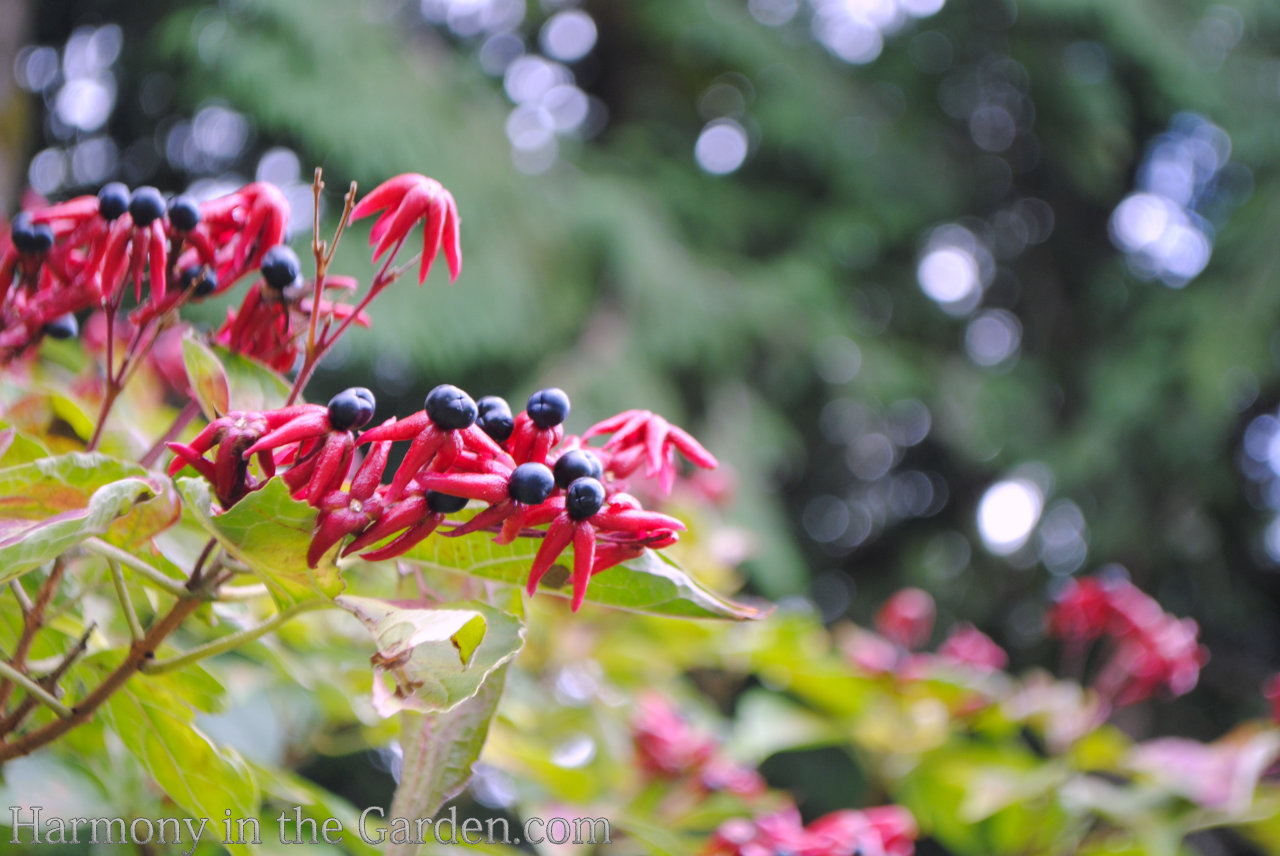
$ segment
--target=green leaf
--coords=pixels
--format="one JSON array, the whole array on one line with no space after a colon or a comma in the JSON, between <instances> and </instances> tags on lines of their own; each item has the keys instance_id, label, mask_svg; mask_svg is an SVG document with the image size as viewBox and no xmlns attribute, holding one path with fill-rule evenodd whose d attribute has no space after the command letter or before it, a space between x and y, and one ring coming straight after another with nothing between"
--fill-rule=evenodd
<instances>
[{"instance_id":1,"label":"green leaf","mask_svg":"<svg viewBox=\"0 0 1280 856\"><path fill-rule=\"evenodd\" d=\"M237 410L269 410L284 406L292 387L281 376L262 365L240 354L216 345L211 347L212 353L219 362L225 373L225 378L228 385L230 406Z\"/></svg>"},{"instance_id":2,"label":"green leaf","mask_svg":"<svg viewBox=\"0 0 1280 856\"><path fill-rule=\"evenodd\" d=\"M194 725L192 712L175 686L163 677L137 677L109 699L102 709L103 718L129 751L145 768L154 781L177 805L197 818L210 819L209 832L219 837L222 833L222 820L229 809L233 819L253 817L258 811L259 795L256 783L246 764L234 750L217 746ZM248 846L226 844L234 853L250 853Z\"/></svg>"},{"instance_id":3,"label":"green leaf","mask_svg":"<svg viewBox=\"0 0 1280 856\"><path fill-rule=\"evenodd\" d=\"M286 807L301 807L302 817L314 820L319 827L328 818L337 818L343 830L342 847L349 852L366 856L379 856L380 850L359 836L360 812L351 803L329 792L322 787L289 770L252 764L251 768L268 801ZM287 828L286 841L295 841L299 831L290 824ZM294 810L285 811L287 820L292 821L296 818ZM278 827L267 827L264 823L264 829L273 828L272 838L279 835ZM368 827L372 830L373 820L366 820ZM300 852L314 848L299 848ZM375 812L371 817L377 819Z\"/></svg>"},{"instance_id":4,"label":"green leaf","mask_svg":"<svg viewBox=\"0 0 1280 856\"><path fill-rule=\"evenodd\" d=\"M281 609L312 599L317 593L331 600L346 587L331 560L322 559L319 569L307 567L306 555L315 525L317 511L305 503L292 499L285 484L278 478L272 479L263 488L248 495L230 509L214 515L209 485L201 478L183 478L178 480L178 490L186 506L198 523L233 556L248 565L264 582Z\"/></svg>"},{"instance_id":5,"label":"green leaf","mask_svg":"<svg viewBox=\"0 0 1280 856\"><path fill-rule=\"evenodd\" d=\"M638 558L605 571L592 578L585 597L588 602L632 611L670 616L747 620L765 618L773 607L734 602L719 596L703 587L670 560L652 551L647 551ZM522 538L509 545L497 545L485 533L456 538L430 537L401 558L434 569L468 574L523 587L540 542ZM567 566L572 564L572 551L568 550L542 581L539 591L569 598Z\"/></svg>"},{"instance_id":6,"label":"green leaf","mask_svg":"<svg viewBox=\"0 0 1280 856\"><path fill-rule=\"evenodd\" d=\"M390 818L422 818L434 816L445 803L459 793L470 778L472 766L481 753L505 683L507 665L502 665L489 675L476 694L446 712L423 714L405 712L400 715L402 759L401 775L389 812ZM408 856L417 852L418 844L389 844L388 856Z\"/></svg>"},{"instance_id":7,"label":"green leaf","mask_svg":"<svg viewBox=\"0 0 1280 856\"><path fill-rule=\"evenodd\" d=\"M52 560L89 537L106 534L111 525L130 512L137 503L151 498L162 492L163 486L155 479L127 478L98 488L83 508L65 511L35 522L8 520L0 521L5 528L0 536L0 583L9 581Z\"/></svg>"},{"instance_id":8,"label":"green leaf","mask_svg":"<svg viewBox=\"0 0 1280 856\"><path fill-rule=\"evenodd\" d=\"M749 689L738 699L732 737L725 746L736 760L758 763L778 752L839 743L846 737L845 731L829 720L814 713L784 696L761 688Z\"/></svg>"},{"instance_id":9,"label":"green leaf","mask_svg":"<svg viewBox=\"0 0 1280 856\"><path fill-rule=\"evenodd\" d=\"M208 345L193 335L187 335L182 342L183 361L192 391L206 419L211 421L228 412L230 393L227 375L219 359Z\"/></svg>"},{"instance_id":10,"label":"green leaf","mask_svg":"<svg viewBox=\"0 0 1280 856\"><path fill-rule=\"evenodd\" d=\"M90 414L83 404L74 398L61 392L53 391L49 396L49 402L54 414L68 424L80 439L87 440L92 436L96 421L96 416Z\"/></svg>"},{"instance_id":11,"label":"green leaf","mask_svg":"<svg viewBox=\"0 0 1280 856\"><path fill-rule=\"evenodd\" d=\"M514 615L477 603L462 603L463 608L429 609L403 606L393 602L353 596L340 596L335 603L355 615L372 634L378 649L374 657L373 705L383 717L404 710L427 712L449 710L476 694L488 675L515 656L524 642L524 626Z\"/></svg>"},{"instance_id":12,"label":"green leaf","mask_svg":"<svg viewBox=\"0 0 1280 856\"><path fill-rule=\"evenodd\" d=\"M176 521L181 511L168 480L156 477L140 466L97 453L79 452L40 459L0 469L0 539L6 539L15 532L28 528L26 521L43 521L64 513L85 511L94 493L104 486L127 479L141 481L149 487L150 500L122 510L107 531L86 531L83 536L102 535L110 542L125 548L137 546Z\"/></svg>"},{"instance_id":13,"label":"green leaf","mask_svg":"<svg viewBox=\"0 0 1280 856\"><path fill-rule=\"evenodd\" d=\"M51 453L42 443L18 431L12 427L5 427L0 432L0 461L6 468L30 462L45 457L49 457Z\"/></svg>"}]
</instances>

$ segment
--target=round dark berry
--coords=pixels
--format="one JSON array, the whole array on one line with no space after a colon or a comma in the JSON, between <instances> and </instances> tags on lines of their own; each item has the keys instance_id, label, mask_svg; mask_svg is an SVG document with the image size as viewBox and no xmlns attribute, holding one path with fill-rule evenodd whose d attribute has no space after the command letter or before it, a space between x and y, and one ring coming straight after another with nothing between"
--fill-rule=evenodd
<instances>
[{"instance_id":1,"label":"round dark berry","mask_svg":"<svg viewBox=\"0 0 1280 856\"><path fill-rule=\"evenodd\" d=\"M293 284L301 275L301 264L297 255L292 249L285 245L277 245L266 252L263 257L261 265L261 271L263 278L269 286L278 290L283 290Z\"/></svg>"},{"instance_id":2,"label":"round dark berry","mask_svg":"<svg viewBox=\"0 0 1280 856\"><path fill-rule=\"evenodd\" d=\"M197 227L201 217L201 213L197 203L191 196L181 195L171 200L168 207L169 222L178 230L188 232Z\"/></svg>"},{"instance_id":3,"label":"round dark berry","mask_svg":"<svg viewBox=\"0 0 1280 856\"><path fill-rule=\"evenodd\" d=\"M540 504L548 498L555 488L554 476L549 468L543 464L528 462L518 466L511 475L508 487L509 496L517 502L530 506Z\"/></svg>"},{"instance_id":4,"label":"round dark berry","mask_svg":"<svg viewBox=\"0 0 1280 856\"><path fill-rule=\"evenodd\" d=\"M527 405L527 412L534 425L540 429L549 429L561 424L565 421L570 411L570 401L568 395L561 389L553 387L535 392L529 399Z\"/></svg>"},{"instance_id":5,"label":"round dark berry","mask_svg":"<svg viewBox=\"0 0 1280 856\"><path fill-rule=\"evenodd\" d=\"M477 423L486 434L498 443L502 443L509 439L513 431L514 421L510 408L505 399L498 396L486 396L477 401L478 415Z\"/></svg>"},{"instance_id":6,"label":"round dark berry","mask_svg":"<svg viewBox=\"0 0 1280 856\"><path fill-rule=\"evenodd\" d=\"M465 507L468 502L467 498L454 496L428 489L426 493L426 500L428 508L432 513L447 514L459 511Z\"/></svg>"},{"instance_id":7,"label":"round dark berry","mask_svg":"<svg viewBox=\"0 0 1280 856\"><path fill-rule=\"evenodd\" d=\"M26 254L40 254L48 251L52 246L54 237L51 227L44 223L37 224L32 222L31 214L23 212L14 217L11 227L11 239L14 246L19 252Z\"/></svg>"},{"instance_id":8,"label":"round dark berry","mask_svg":"<svg viewBox=\"0 0 1280 856\"><path fill-rule=\"evenodd\" d=\"M425 402L426 413L435 425L445 430L456 430L468 428L477 421L478 410L477 405L466 392L455 386L447 384L440 384L427 395Z\"/></svg>"},{"instance_id":9,"label":"round dark berry","mask_svg":"<svg viewBox=\"0 0 1280 856\"><path fill-rule=\"evenodd\" d=\"M128 206L128 210L135 226L144 228L165 215L166 209L165 201L159 190L150 186L143 186L134 191Z\"/></svg>"},{"instance_id":10,"label":"round dark berry","mask_svg":"<svg viewBox=\"0 0 1280 856\"><path fill-rule=\"evenodd\" d=\"M183 270L180 275L180 287L184 290L191 289L193 298L205 297L213 293L217 287L217 277L216 272L206 266L191 266Z\"/></svg>"},{"instance_id":11,"label":"round dark berry","mask_svg":"<svg viewBox=\"0 0 1280 856\"><path fill-rule=\"evenodd\" d=\"M76 337L79 331L77 319L73 313L69 312L44 325L44 334L56 339L70 339Z\"/></svg>"},{"instance_id":12,"label":"round dark berry","mask_svg":"<svg viewBox=\"0 0 1280 856\"><path fill-rule=\"evenodd\" d=\"M368 423L373 418L374 404L372 393L364 388L349 388L332 397L328 404L328 416L331 427L337 431L345 431L357 429Z\"/></svg>"},{"instance_id":13,"label":"round dark berry","mask_svg":"<svg viewBox=\"0 0 1280 856\"><path fill-rule=\"evenodd\" d=\"M600 481L591 477L584 477L576 480L569 486L566 493L565 506L570 518L574 520L585 520L595 515L603 506L605 499L605 490Z\"/></svg>"},{"instance_id":14,"label":"round dark berry","mask_svg":"<svg viewBox=\"0 0 1280 856\"><path fill-rule=\"evenodd\" d=\"M603 472L601 462L594 453L580 449L573 449L561 455L554 465L554 473L557 486L563 489L567 488L575 481L582 478L600 479Z\"/></svg>"},{"instance_id":15,"label":"round dark berry","mask_svg":"<svg viewBox=\"0 0 1280 856\"><path fill-rule=\"evenodd\" d=\"M131 199L130 191L126 185L119 182L111 182L102 187L98 194L99 208L99 215L108 222L113 221L121 216L129 210Z\"/></svg>"}]
</instances>

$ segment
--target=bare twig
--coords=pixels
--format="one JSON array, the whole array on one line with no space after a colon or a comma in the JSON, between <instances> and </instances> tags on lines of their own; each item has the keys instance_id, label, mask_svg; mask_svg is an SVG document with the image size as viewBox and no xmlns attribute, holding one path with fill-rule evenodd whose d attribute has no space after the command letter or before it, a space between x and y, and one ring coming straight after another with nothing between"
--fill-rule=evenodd
<instances>
[{"instance_id":1,"label":"bare twig","mask_svg":"<svg viewBox=\"0 0 1280 856\"><path fill-rule=\"evenodd\" d=\"M49 707L62 718L71 716L71 710L64 705L49 693L35 681L7 664L0 662L0 675L26 690L35 699Z\"/></svg>"},{"instance_id":2,"label":"bare twig","mask_svg":"<svg viewBox=\"0 0 1280 856\"><path fill-rule=\"evenodd\" d=\"M218 540L211 538L204 548L197 560L194 566L189 579L185 587L188 591L192 591L201 583L205 565L213 551L217 546Z\"/></svg>"},{"instance_id":3,"label":"bare twig","mask_svg":"<svg viewBox=\"0 0 1280 856\"><path fill-rule=\"evenodd\" d=\"M187 591L186 587L180 582L165 575L141 559L96 537L90 537L81 544L86 551L120 563L136 572L145 580L173 596L183 596Z\"/></svg>"},{"instance_id":4,"label":"bare twig","mask_svg":"<svg viewBox=\"0 0 1280 856\"><path fill-rule=\"evenodd\" d=\"M7 665L20 674L25 670L25 663L36 634L44 625L44 615L60 584L66 568L66 557L60 557L55 560L48 576L42 584L31 607L24 616L23 628ZM0 711L7 707L15 683L6 675L0 682Z\"/></svg>"},{"instance_id":5,"label":"bare twig","mask_svg":"<svg viewBox=\"0 0 1280 856\"><path fill-rule=\"evenodd\" d=\"M18 579L10 580L10 587L19 605L21 611L24 617L29 613L33 606L32 602Z\"/></svg>"},{"instance_id":6,"label":"bare twig","mask_svg":"<svg viewBox=\"0 0 1280 856\"><path fill-rule=\"evenodd\" d=\"M96 625L90 625L81 636L76 645L61 657L57 665L47 674L39 680L39 684L51 693L56 693L57 684L76 659L87 649L88 641ZM36 699L28 694L17 706L12 713L0 720L0 736L10 734L21 725L37 705Z\"/></svg>"},{"instance_id":7,"label":"bare twig","mask_svg":"<svg viewBox=\"0 0 1280 856\"><path fill-rule=\"evenodd\" d=\"M70 715L53 721L12 741L0 744L0 763L28 754L60 737L77 726L89 720L100 706L125 684L140 668L143 663L154 658L155 648L204 602L203 589L177 601L147 632L144 638L132 644L124 661L104 679L98 687L70 709Z\"/></svg>"},{"instance_id":8,"label":"bare twig","mask_svg":"<svg viewBox=\"0 0 1280 856\"><path fill-rule=\"evenodd\" d=\"M143 638L144 633L131 599L128 593L123 574L117 561L109 559L107 561L115 590L125 615L126 621L130 630L131 639L135 642Z\"/></svg>"},{"instance_id":9,"label":"bare twig","mask_svg":"<svg viewBox=\"0 0 1280 856\"><path fill-rule=\"evenodd\" d=\"M314 199L312 251L316 267L307 341L302 365L291 389L286 405L294 404L305 388L319 363L331 348L336 336L330 339L328 331L332 318L326 317L323 332L317 336L323 289L328 270L355 206L357 191L357 183L352 181L344 198L343 210L331 242L320 240L320 211L321 194L325 185L323 181L321 168L316 167L312 186Z\"/></svg>"},{"instance_id":10,"label":"bare twig","mask_svg":"<svg viewBox=\"0 0 1280 856\"><path fill-rule=\"evenodd\" d=\"M199 404L194 400L190 400L179 413L170 427L153 445L139 461L142 466L148 468L152 466L165 449L167 443L176 439L185 428L200 412Z\"/></svg>"},{"instance_id":11,"label":"bare twig","mask_svg":"<svg viewBox=\"0 0 1280 856\"><path fill-rule=\"evenodd\" d=\"M232 650L246 643L254 640L276 629L299 614L331 606L330 601L316 600L297 604L276 614L255 626L206 643L174 657L142 664L141 671L150 674L158 674L172 671L194 662Z\"/></svg>"}]
</instances>

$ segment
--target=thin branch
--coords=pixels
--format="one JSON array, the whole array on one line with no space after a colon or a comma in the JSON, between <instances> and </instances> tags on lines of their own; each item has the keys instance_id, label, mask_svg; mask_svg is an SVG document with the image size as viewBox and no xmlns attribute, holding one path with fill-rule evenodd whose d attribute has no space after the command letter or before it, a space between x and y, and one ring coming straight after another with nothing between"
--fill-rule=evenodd
<instances>
[{"instance_id":1,"label":"thin branch","mask_svg":"<svg viewBox=\"0 0 1280 856\"><path fill-rule=\"evenodd\" d=\"M131 639L135 642L143 638L144 633L126 586L120 563L108 558L107 563L110 571L117 596L120 601L130 631Z\"/></svg>"},{"instance_id":2,"label":"thin branch","mask_svg":"<svg viewBox=\"0 0 1280 856\"><path fill-rule=\"evenodd\" d=\"M48 576L41 585L34 602L24 617L23 628L7 665L17 672L21 672L35 637L44 624L44 614L59 587L66 568L66 557L60 557L55 560ZM0 682L0 711L7 706L15 684L6 675Z\"/></svg>"},{"instance_id":3,"label":"thin branch","mask_svg":"<svg viewBox=\"0 0 1280 856\"><path fill-rule=\"evenodd\" d=\"M347 192L344 197L344 210L337 227L332 241L328 246L325 258L326 267L332 262L345 229L349 223L351 213L355 208L358 184L353 180L350 184Z\"/></svg>"},{"instance_id":4,"label":"thin branch","mask_svg":"<svg viewBox=\"0 0 1280 856\"><path fill-rule=\"evenodd\" d=\"M85 550L128 567L159 588L172 595L182 597L188 594L188 590L182 583L167 576L141 559L96 537L91 537L82 542L82 546Z\"/></svg>"},{"instance_id":5,"label":"thin branch","mask_svg":"<svg viewBox=\"0 0 1280 856\"><path fill-rule=\"evenodd\" d=\"M72 729L90 719L99 707L118 690L149 660L154 659L156 648L188 617L205 602L209 589L200 588L177 601L147 632L144 638L132 644L124 661L104 679L100 685L77 704L70 708L71 715L51 722L12 741L0 744L0 764L13 758L23 756L55 740Z\"/></svg>"},{"instance_id":6,"label":"thin branch","mask_svg":"<svg viewBox=\"0 0 1280 856\"><path fill-rule=\"evenodd\" d=\"M146 468L150 468L164 451L167 443L176 439L190 422L200 413L199 404L194 400L190 400L179 413L170 427L153 445L139 461L140 465Z\"/></svg>"},{"instance_id":7,"label":"thin branch","mask_svg":"<svg viewBox=\"0 0 1280 856\"><path fill-rule=\"evenodd\" d=\"M310 316L306 351L308 359L315 349L317 320L320 310L320 304L324 277L327 267L325 243L320 239L320 223L321 197L325 184L322 178L322 168L317 166L314 172L312 188L313 192L313 226L312 251L316 267L316 275L313 282L313 299ZM294 403L291 397L288 404Z\"/></svg>"},{"instance_id":8,"label":"thin branch","mask_svg":"<svg viewBox=\"0 0 1280 856\"><path fill-rule=\"evenodd\" d=\"M39 684L51 692L56 692L57 684L76 659L87 649L88 641L96 626L91 624L81 636L76 645L62 656L50 672L39 679ZM38 703L33 696L27 695L18 705L13 712L0 721L0 735L6 735L18 729Z\"/></svg>"},{"instance_id":9,"label":"thin branch","mask_svg":"<svg viewBox=\"0 0 1280 856\"><path fill-rule=\"evenodd\" d=\"M317 167L312 184L314 198L312 250L316 267L307 341L302 365L293 383L286 405L294 404L305 388L319 363L331 348L334 341L326 335L332 321L332 311L327 315L321 335L317 338L317 327L321 311L321 299L328 270L355 206L357 191L357 183L352 181L344 198L344 206L332 243L320 240L320 221L319 217L321 193L325 185L322 179L322 170Z\"/></svg>"},{"instance_id":10,"label":"thin branch","mask_svg":"<svg viewBox=\"0 0 1280 856\"><path fill-rule=\"evenodd\" d=\"M23 688L33 697L53 710L61 717L68 718L72 716L73 712L31 678L6 663L0 662L0 674L6 679Z\"/></svg>"},{"instance_id":11,"label":"thin branch","mask_svg":"<svg viewBox=\"0 0 1280 856\"><path fill-rule=\"evenodd\" d=\"M189 298L189 293L183 296L168 313L150 320L142 326L134 329L124 353L118 372L114 370L114 319L118 304L107 306L107 377L106 390L95 428L85 451L94 451L100 442L107 420L116 401L129 381L141 365L159 337L177 318L177 311Z\"/></svg>"},{"instance_id":12,"label":"thin branch","mask_svg":"<svg viewBox=\"0 0 1280 856\"><path fill-rule=\"evenodd\" d=\"M172 671L194 662L229 651L273 631L297 615L332 606L328 601L316 600L296 604L255 626L198 646L180 655L143 664L140 670L148 674L160 674Z\"/></svg>"},{"instance_id":13,"label":"thin branch","mask_svg":"<svg viewBox=\"0 0 1280 856\"><path fill-rule=\"evenodd\" d=\"M269 591L265 584L253 584L242 586L222 586L218 592L218 600L223 601L243 601L255 599L268 595Z\"/></svg>"},{"instance_id":14,"label":"thin branch","mask_svg":"<svg viewBox=\"0 0 1280 856\"><path fill-rule=\"evenodd\" d=\"M94 431L86 447L86 451L91 452L96 450L102 436L107 420L115 402L120 393L120 389L110 376L107 381L107 387Z\"/></svg>"},{"instance_id":15,"label":"thin branch","mask_svg":"<svg viewBox=\"0 0 1280 856\"><path fill-rule=\"evenodd\" d=\"M33 603L18 579L10 580L10 587L19 605L21 611L24 616L30 613L33 607Z\"/></svg>"},{"instance_id":16,"label":"thin branch","mask_svg":"<svg viewBox=\"0 0 1280 856\"><path fill-rule=\"evenodd\" d=\"M189 579L185 586L185 590L192 591L200 584L206 563L209 559L213 551L217 547L218 541L212 537L205 546L198 558L194 566Z\"/></svg>"}]
</instances>

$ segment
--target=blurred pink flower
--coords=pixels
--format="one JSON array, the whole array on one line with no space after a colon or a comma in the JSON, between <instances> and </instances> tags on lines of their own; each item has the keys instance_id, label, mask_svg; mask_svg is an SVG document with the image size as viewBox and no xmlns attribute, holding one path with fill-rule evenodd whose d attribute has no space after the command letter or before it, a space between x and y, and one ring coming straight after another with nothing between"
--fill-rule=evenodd
<instances>
[{"instance_id":1,"label":"blurred pink flower","mask_svg":"<svg viewBox=\"0 0 1280 856\"><path fill-rule=\"evenodd\" d=\"M875 627L884 637L909 650L915 650L927 642L932 631L936 611L932 597L922 589L910 587L900 590L890 597L877 612L874 619Z\"/></svg>"}]
</instances>

